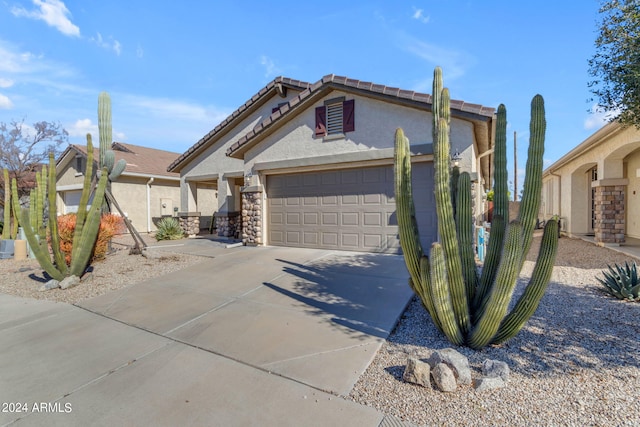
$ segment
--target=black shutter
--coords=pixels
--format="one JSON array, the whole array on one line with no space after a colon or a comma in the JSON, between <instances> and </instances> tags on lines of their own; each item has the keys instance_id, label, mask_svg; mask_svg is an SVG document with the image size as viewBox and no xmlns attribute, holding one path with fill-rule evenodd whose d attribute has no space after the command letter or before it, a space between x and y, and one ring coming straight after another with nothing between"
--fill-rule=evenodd
<instances>
[{"instance_id":1,"label":"black shutter","mask_svg":"<svg viewBox=\"0 0 640 427\"><path fill-rule=\"evenodd\" d=\"M355 104L353 99L349 100L343 101L343 133L355 131Z\"/></svg>"},{"instance_id":2,"label":"black shutter","mask_svg":"<svg viewBox=\"0 0 640 427\"><path fill-rule=\"evenodd\" d=\"M326 106L321 106L316 108L315 113L315 136L322 136L326 135Z\"/></svg>"}]
</instances>

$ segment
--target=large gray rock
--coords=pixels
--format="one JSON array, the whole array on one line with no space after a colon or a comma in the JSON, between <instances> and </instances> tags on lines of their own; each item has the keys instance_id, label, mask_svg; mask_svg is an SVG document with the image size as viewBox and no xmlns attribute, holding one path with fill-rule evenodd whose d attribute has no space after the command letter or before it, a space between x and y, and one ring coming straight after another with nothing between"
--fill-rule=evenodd
<instances>
[{"instance_id":1,"label":"large gray rock","mask_svg":"<svg viewBox=\"0 0 640 427\"><path fill-rule=\"evenodd\" d=\"M456 390L457 386L456 379L453 370L447 364L443 363L437 363L431 371L434 381L437 387L440 391L447 392L452 392Z\"/></svg>"},{"instance_id":2,"label":"large gray rock","mask_svg":"<svg viewBox=\"0 0 640 427\"><path fill-rule=\"evenodd\" d=\"M468 359L462 354L451 348L447 348L445 349L437 350L433 352L428 361L432 369L439 363L444 363L450 367L456 377L459 384L466 385L470 385L472 381Z\"/></svg>"},{"instance_id":3,"label":"large gray rock","mask_svg":"<svg viewBox=\"0 0 640 427\"><path fill-rule=\"evenodd\" d=\"M500 377L504 382L508 382L510 371L508 364L504 362L496 360L486 359L482 364L482 372L483 376L488 377Z\"/></svg>"},{"instance_id":4,"label":"large gray rock","mask_svg":"<svg viewBox=\"0 0 640 427\"><path fill-rule=\"evenodd\" d=\"M68 289L76 286L80 284L80 278L74 275L66 277L60 282L60 288L63 289Z\"/></svg>"},{"instance_id":5,"label":"large gray rock","mask_svg":"<svg viewBox=\"0 0 640 427\"><path fill-rule=\"evenodd\" d=\"M51 279L39 288L40 293L41 292L48 291L48 290L55 289L60 287L60 282L54 279Z\"/></svg>"},{"instance_id":6,"label":"large gray rock","mask_svg":"<svg viewBox=\"0 0 640 427\"><path fill-rule=\"evenodd\" d=\"M404 371L403 378L404 381L420 385L426 387L431 387L430 376L430 365L415 358L409 357Z\"/></svg>"},{"instance_id":7,"label":"large gray rock","mask_svg":"<svg viewBox=\"0 0 640 427\"><path fill-rule=\"evenodd\" d=\"M505 386L505 382L498 376L496 377L485 377L477 378L474 382L474 387L476 391L484 391L492 389L500 388Z\"/></svg>"}]
</instances>

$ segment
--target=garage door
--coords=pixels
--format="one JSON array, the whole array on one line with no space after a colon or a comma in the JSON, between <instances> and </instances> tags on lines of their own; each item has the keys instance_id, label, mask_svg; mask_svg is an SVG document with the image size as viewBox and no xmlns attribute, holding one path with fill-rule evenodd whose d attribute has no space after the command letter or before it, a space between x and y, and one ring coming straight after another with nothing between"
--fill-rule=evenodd
<instances>
[{"instance_id":1,"label":"garage door","mask_svg":"<svg viewBox=\"0 0 640 427\"><path fill-rule=\"evenodd\" d=\"M393 166L363 168L267 176L267 190L268 244L274 245L359 251L399 253L399 245L394 196ZM430 164L423 163L414 168L414 194L416 198L416 207L423 244L429 245L435 238L435 215L433 199L433 184Z\"/></svg>"}]
</instances>

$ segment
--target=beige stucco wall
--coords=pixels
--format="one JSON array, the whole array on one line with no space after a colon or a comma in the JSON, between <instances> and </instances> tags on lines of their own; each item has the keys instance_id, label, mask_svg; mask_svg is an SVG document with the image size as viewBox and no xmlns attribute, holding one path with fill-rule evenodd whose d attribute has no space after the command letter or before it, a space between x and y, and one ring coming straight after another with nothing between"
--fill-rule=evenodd
<instances>
[{"instance_id":1,"label":"beige stucco wall","mask_svg":"<svg viewBox=\"0 0 640 427\"><path fill-rule=\"evenodd\" d=\"M166 180L157 178L149 185L147 185L149 179L144 177L121 176L116 182L112 183L112 193L122 210L139 232L146 232L155 231L155 221L161 217L163 213L162 205L161 204L163 200L171 201L172 206L179 206L180 193L178 181ZM149 191L149 197L147 200L147 191ZM149 222L149 215L151 219Z\"/></svg>"},{"instance_id":2,"label":"beige stucco wall","mask_svg":"<svg viewBox=\"0 0 640 427\"><path fill-rule=\"evenodd\" d=\"M543 209L540 214L546 219L554 214L559 215L565 223L563 229L571 235L592 234L590 196L592 186L609 185L627 185L626 197L627 205L625 210L627 227L626 233L632 237L640 236L640 222L634 219L640 215L640 205L637 194L633 195L634 188L638 185L635 171L640 165L640 131L633 127L621 128L614 123L605 126L560 160L545 170L543 177ZM597 181L592 183L590 170L597 166Z\"/></svg>"},{"instance_id":3,"label":"beige stucco wall","mask_svg":"<svg viewBox=\"0 0 640 427\"><path fill-rule=\"evenodd\" d=\"M640 238L640 150L637 150L629 155L626 159L626 167L628 182L626 197L628 210L627 211L626 219L627 225L627 234L631 237L636 238Z\"/></svg>"},{"instance_id":4,"label":"beige stucco wall","mask_svg":"<svg viewBox=\"0 0 640 427\"><path fill-rule=\"evenodd\" d=\"M238 172L241 176L244 169L244 164L242 160L237 159L226 156L226 149L266 118L272 114L272 109L280 103L286 102L298 95L299 91L288 89L287 96L283 98L275 94L249 116L241 121L219 140L202 153L194 157L181 171L181 201L180 206L182 212L204 212L212 209L208 206L199 206L197 199L204 200L197 197L197 185L193 185L193 182L202 181L211 181L214 174L217 180L218 192L218 205L213 209L222 212L234 211L234 206L239 195L234 193L234 187L228 185L227 178L223 173Z\"/></svg>"},{"instance_id":5,"label":"beige stucco wall","mask_svg":"<svg viewBox=\"0 0 640 427\"><path fill-rule=\"evenodd\" d=\"M333 162L340 163L342 154L393 148L396 128L400 127L413 145L431 144L432 140L432 121L430 113L412 108L337 91L334 91L297 115L246 153L244 169L246 173L254 173L254 164L260 163L325 156L329 164L333 155ZM322 137L315 137L315 107L323 105L325 99L331 99L344 96L348 99L355 99L355 131L346 133L343 138L332 135ZM453 118L451 133L452 151L458 150L462 154L469 156L473 150L469 151L475 138L472 123ZM472 163L468 156L466 162Z\"/></svg>"}]
</instances>

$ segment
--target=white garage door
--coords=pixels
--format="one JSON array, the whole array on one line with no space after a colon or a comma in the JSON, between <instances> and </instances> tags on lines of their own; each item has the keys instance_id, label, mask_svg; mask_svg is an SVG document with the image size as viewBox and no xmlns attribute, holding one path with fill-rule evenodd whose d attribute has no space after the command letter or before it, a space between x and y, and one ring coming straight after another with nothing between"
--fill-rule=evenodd
<instances>
[{"instance_id":1,"label":"white garage door","mask_svg":"<svg viewBox=\"0 0 640 427\"><path fill-rule=\"evenodd\" d=\"M70 191L66 191L64 194L65 207L64 212L65 214L72 213L76 213L78 209L79 204L82 193L82 190L74 190ZM90 199L88 205L87 203L87 208L89 208L93 199L93 193Z\"/></svg>"},{"instance_id":2,"label":"white garage door","mask_svg":"<svg viewBox=\"0 0 640 427\"><path fill-rule=\"evenodd\" d=\"M272 245L376 252L399 253L399 245L394 195L393 166L375 167L267 176L268 244ZM422 163L414 167L414 195L423 245L428 245L435 240L435 214L433 198L432 164Z\"/></svg>"}]
</instances>

